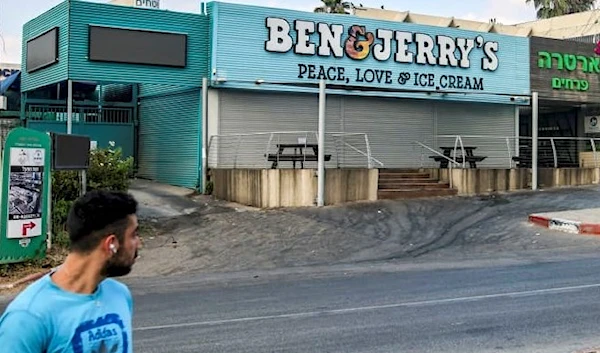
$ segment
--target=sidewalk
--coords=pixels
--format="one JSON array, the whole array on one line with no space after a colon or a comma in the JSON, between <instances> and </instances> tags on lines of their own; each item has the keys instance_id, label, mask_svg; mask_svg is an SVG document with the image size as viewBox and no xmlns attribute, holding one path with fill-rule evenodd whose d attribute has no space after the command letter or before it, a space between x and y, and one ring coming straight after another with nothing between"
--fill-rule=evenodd
<instances>
[{"instance_id":1,"label":"sidewalk","mask_svg":"<svg viewBox=\"0 0 600 353\"><path fill-rule=\"evenodd\" d=\"M588 209L574 210L569 211L532 214L529 217L529 222L553 230L557 230L577 234L583 234L600 235L600 208L592 208Z\"/></svg>"}]
</instances>

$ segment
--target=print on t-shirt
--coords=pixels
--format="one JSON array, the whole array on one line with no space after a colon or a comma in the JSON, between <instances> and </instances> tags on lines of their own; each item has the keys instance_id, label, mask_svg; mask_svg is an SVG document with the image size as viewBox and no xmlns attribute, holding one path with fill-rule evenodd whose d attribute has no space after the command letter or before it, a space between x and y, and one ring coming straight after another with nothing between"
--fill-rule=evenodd
<instances>
[{"instance_id":1,"label":"print on t-shirt","mask_svg":"<svg viewBox=\"0 0 600 353\"><path fill-rule=\"evenodd\" d=\"M128 353L128 337L122 320L118 314L108 314L97 319L84 322L80 324L76 330L71 342L74 353Z\"/></svg>"}]
</instances>

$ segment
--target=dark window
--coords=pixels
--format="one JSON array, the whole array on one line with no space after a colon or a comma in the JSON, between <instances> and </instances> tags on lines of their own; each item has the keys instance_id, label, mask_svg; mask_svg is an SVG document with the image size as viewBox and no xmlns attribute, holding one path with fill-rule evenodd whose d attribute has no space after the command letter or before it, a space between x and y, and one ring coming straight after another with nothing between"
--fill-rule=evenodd
<instances>
[{"instance_id":1,"label":"dark window","mask_svg":"<svg viewBox=\"0 0 600 353\"><path fill-rule=\"evenodd\" d=\"M34 38L27 41L26 54L26 69L28 73L50 66L58 61L58 35L59 29L56 27Z\"/></svg>"},{"instance_id":2,"label":"dark window","mask_svg":"<svg viewBox=\"0 0 600 353\"><path fill-rule=\"evenodd\" d=\"M177 67L185 67L187 54L187 35L183 34L126 29L95 26L89 26L89 60L124 63L153 65Z\"/></svg>"}]
</instances>

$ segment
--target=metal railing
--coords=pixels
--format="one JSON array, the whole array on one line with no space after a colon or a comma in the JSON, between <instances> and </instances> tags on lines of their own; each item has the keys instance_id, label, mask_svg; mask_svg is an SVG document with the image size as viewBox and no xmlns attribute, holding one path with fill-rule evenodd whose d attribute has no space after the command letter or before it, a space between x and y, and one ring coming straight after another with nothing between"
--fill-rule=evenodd
<instances>
[{"instance_id":1,"label":"metal railing","mask_svg":"<svg viewBox=\"0 0 600 353\"><path fill-rule=\"evenodd\" d=\"M435 147L427 146L417 141L417 145L421 146L421 167L436 167L440 164L434 160L433 156L443 156L453 162L453 167L459 167L464 168L469 167L468 158L461 158L470 153L475 157L480 157L484 159L477 162L477 168L532 168L533 138L524 136L520 137L464 135L440 135L435 138ZM574 137L538 137L538 166L542 168L563 168L600 167L600 138ZM442 155L442 149L451 151L450 155Z\"/></svg>"},{"instance_id":2,"label":"metal railing","mask_svg":"<svg viewBox=\"0 0 600 353\"><path fill-rule=\"evenodd\" d=\"M131 108L99 107L74 107L72 114L72 122L99 123L124 124L128 124L132 123L133 112ZM67 122L67 106L37 105L28 105L26 113L28 119L35 121L48 121Z\"/></svg>"},{"instance_id":3,"label":"metal railing","mask_svg":"<svg viewBox=\"0 0 600 353\"><path fill-rule=\"evenodd\" d=\"M452 165L464 167L464 164L459 163L454 159L448 156L446 156L427 145L422 143L418 141L415 141L416 144L436 155L448 161ZM421 167L425 167L424 158L424 153L422 153L421 156Z\"/></svg>"},{"instance_id":4,"label":"metal railing","mask_svg":"<svg viewBox=\"0 0 600 353\"><path fill-rule=\"evenodd\" d=\"M295 162L296 167L302 165L306 168L317 168L314 151L311 146L318 145L318 133L314 131L283 131L281 132L266 132L239 134L211 135L207 148L208 168L271 168L275 161L279 168L289 168L294 167L294 162L277 159L283 154L287 155L294 154L304 156ZM367 134L361 133L334 133L325 133L325 154L329 157L324 166L330 168L367 168L384 167L383 163L371 155L371 148ZM283 153L278 153L281 145L297 145L297 148L286 148ZM275 156L276 160L269 160L269 156Z\"/></svg>"}]
</instances>

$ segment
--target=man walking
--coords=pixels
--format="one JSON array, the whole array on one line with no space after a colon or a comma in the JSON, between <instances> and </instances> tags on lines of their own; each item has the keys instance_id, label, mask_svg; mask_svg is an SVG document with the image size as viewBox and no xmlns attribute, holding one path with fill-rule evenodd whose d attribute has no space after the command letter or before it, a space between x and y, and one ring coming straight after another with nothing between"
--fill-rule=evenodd
<instances>
[{"instance_id":1,"label":"man walking","mask_svg":"<svg viewBox=\"0 0 600 353\"><path fill-rule=\"evenodd\" d=\"M13 353L53 353L57 352L80 353L132 353L132 318L133 306L131 293L125 285L110 278L127 275L131 270L136 258L139 245L137 213L137 201L129 194L111 191L92 191L79 198L72 207L68 215L67 224L71 245L70 252L63 264L53 271L30 285L11 302L0 319L0 350Z\"/></svg>"}]
</instances>

